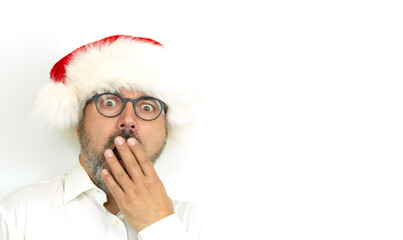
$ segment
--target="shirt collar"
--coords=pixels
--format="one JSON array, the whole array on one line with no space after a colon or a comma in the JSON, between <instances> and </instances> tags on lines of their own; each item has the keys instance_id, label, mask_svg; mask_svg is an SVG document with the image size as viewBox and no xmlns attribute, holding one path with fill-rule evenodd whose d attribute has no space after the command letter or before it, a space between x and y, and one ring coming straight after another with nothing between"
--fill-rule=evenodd
<instances>
[{"instance_id":1,"label":"shirt collar","mask_svg":"<svg viewBox=\"0 0 403 240\"><path fill-rule=\"evenodd\" d=\"M66 175L64 183L64 204L66 204L81 194L92 189L96 189L100 191L101 191L92 181L80 163L77 163L71 171Z\"/></svg>"}]
</instances>

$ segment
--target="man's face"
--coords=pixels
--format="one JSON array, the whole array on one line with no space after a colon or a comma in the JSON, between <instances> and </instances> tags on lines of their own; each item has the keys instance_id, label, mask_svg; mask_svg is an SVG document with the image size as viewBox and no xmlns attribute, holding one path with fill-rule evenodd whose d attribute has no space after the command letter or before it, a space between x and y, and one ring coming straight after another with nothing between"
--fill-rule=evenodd
<instances>
[{"instance_id":1,"label":"man's face","mask_svg":"<svg viewBox=\"0 0 403 240\"><path fill-rule=\"evenodd\" d=\"M142 146L153 162L159 157L165 145L167 135L166 128L166 120L164 112L156 119L152 121L144 121L136 116L131 102L127 102L125 108L121 114L112 118L102 116L97 110L94 101L88 103L84 111L84 116L78 128L78 134L81 147L80 162L89 174L95 184L108 194L109 192L101 176L100 171L105 168L110 170L104 158L104 151L111 148L116 153L114 142L115 136L121 136L127 140L130 137L135 138ZM125 90L118 91L122 97L135 99L146 95L140 92Z\"/></svg>"}]
</instances>

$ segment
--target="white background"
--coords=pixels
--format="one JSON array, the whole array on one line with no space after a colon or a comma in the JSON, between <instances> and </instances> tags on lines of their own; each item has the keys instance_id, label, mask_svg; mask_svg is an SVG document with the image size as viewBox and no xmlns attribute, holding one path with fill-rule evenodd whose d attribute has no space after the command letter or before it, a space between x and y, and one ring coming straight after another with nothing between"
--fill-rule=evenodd
<instances>
[{"instance_id":1,"label":"white background","mask_svg":"<svg viewBox=\"0 0 403 240\"><path fill-rule=\"evenodd\" d=\"M168 50L188 54L203 82L205 93L202 116L195 136L177 150L169 150L156 167L172 198L191 201L205 208L225 236L220 239L402 239L403 235L403 166L402 162L403 124L402 104L403 22L401 1L197 1L38 1L3 1L0 5L0 47L1 115L0 198L19 187L50 178L70 170L77 161L79 148L73 133L46 129L31 119L31 110L38 89L49 81L49 72L54 63L69 52L86 43L114 34L126 34L152 38L164 44Z\"/></svg>"}]
</instances>

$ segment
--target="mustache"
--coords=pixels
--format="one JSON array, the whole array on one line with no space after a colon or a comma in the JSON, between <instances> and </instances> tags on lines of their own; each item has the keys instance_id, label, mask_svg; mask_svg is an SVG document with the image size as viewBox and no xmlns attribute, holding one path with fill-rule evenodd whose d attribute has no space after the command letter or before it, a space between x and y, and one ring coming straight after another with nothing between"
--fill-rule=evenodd
<instances>
[{"instance_id":1,"label":"mustache","mask_svg":"<svg viewBox=\"0 0 403 240\"><path fill-rule=\"evenodd\" d=\"M109 150L111 146L114 145L114 140L117 136L121 136L123 138L127 141L129 138L133 138L143 147L144 147L142 142L135 132L129 129L123 129L110 136L104 147L104 151L109 148Z\"/></svg>"}]
</instances>

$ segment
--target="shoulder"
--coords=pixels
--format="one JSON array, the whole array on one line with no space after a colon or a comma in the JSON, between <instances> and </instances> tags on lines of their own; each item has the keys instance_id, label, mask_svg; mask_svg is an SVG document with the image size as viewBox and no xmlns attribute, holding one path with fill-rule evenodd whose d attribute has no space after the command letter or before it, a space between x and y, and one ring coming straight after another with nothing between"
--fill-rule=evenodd
<instances>
[{"instance_id":1,"label":"shoulder","mask_svg":"<svg viewBox=\"0 0 403 240\"><path fill-rule=\"evenodd\" d=\"M6 210L10 211L14 211L17 209L25 208L31 206L39 207L52 201L56 198L63 196L63 175L61 175L52 179L38 183L29 185L21 188L11 193L0 201L0 205L2 205Z\"/></svg>"},{"instance_id":2,"label":"shoulder","mask_svg":"<svg viewBox=\"0 0 403 240\"><path fill-rule=\"evenodd\" d=\"M12 229L14 229L16 233L23 233L26 231L27 223L34 221L38 222L44 215L44 213L49 212L49 209L60 201L59 199L63 200L63 180L62 175L53 179L23 187L11 193L0 201L0 209L2 209L2 215L8 218L8 223L12 223Z\"/></svg>"}]
</instances>

